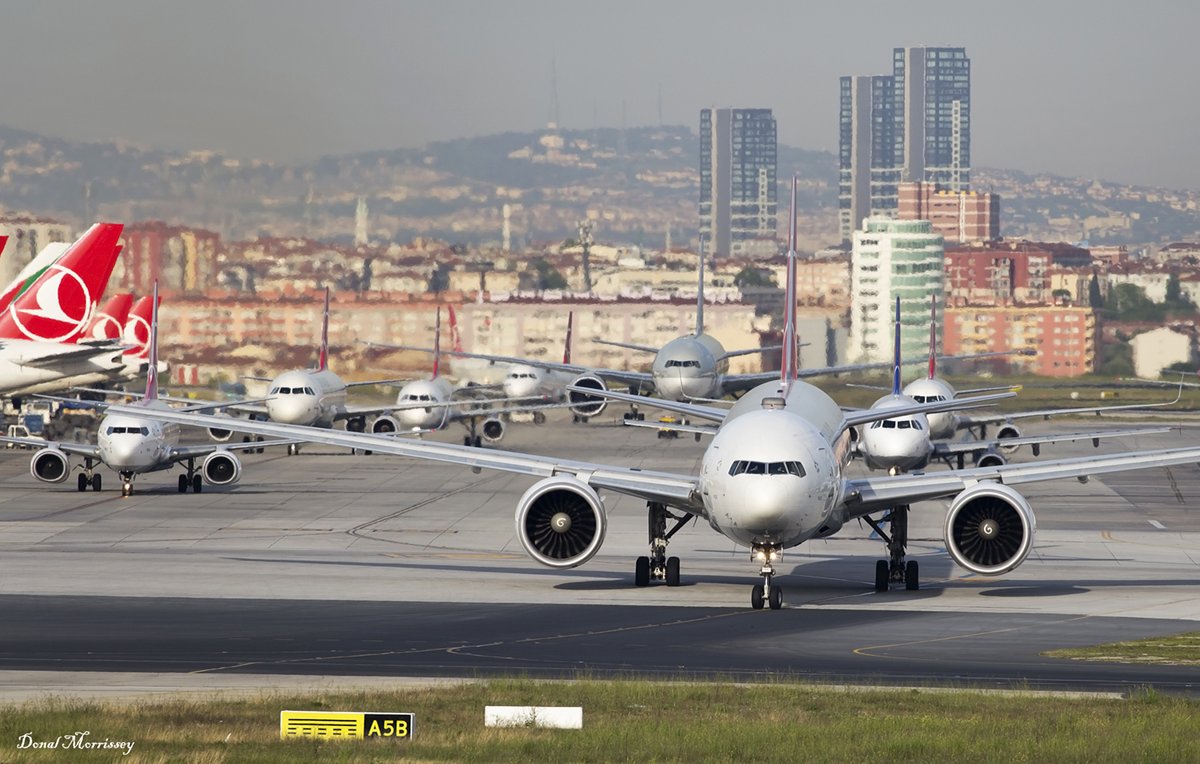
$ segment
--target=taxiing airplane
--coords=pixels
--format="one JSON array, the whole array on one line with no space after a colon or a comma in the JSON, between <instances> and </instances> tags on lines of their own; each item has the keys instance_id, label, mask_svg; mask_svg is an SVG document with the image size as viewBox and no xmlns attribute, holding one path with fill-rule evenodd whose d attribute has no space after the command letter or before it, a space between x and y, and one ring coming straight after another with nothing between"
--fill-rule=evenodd
<instances>
[{"instance_id":1,"label":"taxiing airplane","mask_svg":"<svg viewBox=\"0 0 1200 764\"><path fill-rule=\"evenodd\" d=\"M876 411L845 412L830 396L799 379L796 356L795 184L793 180L782 370L779 378L749 391L733 405L700 460L699 473L686 474L387 437L222 418L222 426L256 434L290 438L517 474L538 478L516 504L516 536L534 561L555 568L572 568L591 560L604 542L608 520L601 492L619 492L648 502L650 554L636 560L634 584L646 586L653 576L675 586L680 583L680 561L665 554L670 537L696 517L736 544L746 547L763 581L752 588L751 607L780 609L784 595L774 579L784 551L810 540L833 536L848 522L883 512L906 517L911 503L950 498L944 524L945 549L954 562L979 575L1001 575L1019 566L1032 548L1035 528L1034 511L1017 489L1020 484L1200 462L1200 448L1181 448L932 473L852 478L844 473L851 456L850 430L877 420L947 410L962 402L944 401ZM208 417L184 412L152 411L149 416L182 425L209 426ZM889 561L876 562L877 585L888 586ZM910 559L905 566L908 582L917 585L917 562Z\"/></svg>"},{"instance_id":2,"label":"taxiing airplane","mask_svg":"<svg viewBox=\"0 0 1200 764\"><path fill-rule=\"evenodd\" d=\"M178 476L178 491L183 494L190 487L195 494L201 492L203 480L215 486L236 483L242 474L240 462L233 452L252 445L217 446L211 445L184 446L179 444L180 426L145 417L144 413L161 408L170 410L166 404L158 399L157 318L157 302L155 298L149 343L149 360L146 391L143 397L120 413L108 413L100 423L96 444L65 442L50 442L40 439L0 436L0 442L41 447L31 458L30 473L38 480L51 483L65 482L72 471L70 456L82 457L83 464L77 478L77 490L102 490L102 476L95 468L102 465L118 473L122 483L122 496L132 495L134 478L141 474L184 466L187 472ZM256 448L277 444L268 442L252 444ZM194 412L210 407L198 406L187 409Z\"/></svg>"}]
</instances>

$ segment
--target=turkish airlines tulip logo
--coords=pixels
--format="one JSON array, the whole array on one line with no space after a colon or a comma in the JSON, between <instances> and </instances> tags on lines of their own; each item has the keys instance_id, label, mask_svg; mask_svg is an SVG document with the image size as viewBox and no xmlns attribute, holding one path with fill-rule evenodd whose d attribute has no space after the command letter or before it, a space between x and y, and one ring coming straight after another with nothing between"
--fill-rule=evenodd
<instances>
[{"instance_id":1,"label":"turkish airlines tulip logo","mask_svg":"<svg viewBox=\"0 0 1200 764\"><path fill-rule=\"evenodd\" d=\"M112 316L103 312L99 312L91 326L89 333L92 339L98 340L113 339L119 338L122 332L122 328L119 322Z\"/></svg>"},{"instance_id":2,"label":"turkish airlines tulip logo","mask_svg":"<svg viewBox=\"0 0 1200 764\"><path fill-rule=\"evenodd\" d=\"M67 267L57 264L47 267L48 277L34 295L35 307L27 308L19 307L24 299L15 300L9 307L9 312L20 331L30 339L52 342L59 342L82 332L90 320L93 307L91 295L83 279Z\"/></svg>"},{"instance_id":3,"label":"turkish airlines tulip logo","mask_svg":"<svg viewBox=\"0 0 1200 764\"><path fill-rule=\"evenodd\" d=\"M122 339L124 343L135 346L125 351L125 355L133 355L139 357L146 357L149 351L150 325L146 319L139 315L130 314Z\"/></svg>"}]
</instances>

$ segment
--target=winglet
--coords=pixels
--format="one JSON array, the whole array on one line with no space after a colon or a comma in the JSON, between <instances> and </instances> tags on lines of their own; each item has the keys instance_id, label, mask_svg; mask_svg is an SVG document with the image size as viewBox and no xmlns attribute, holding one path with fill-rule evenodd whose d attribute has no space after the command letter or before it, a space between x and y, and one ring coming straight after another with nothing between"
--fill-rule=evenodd
<instances>
[{"instance_id":1,"label":"winglet","mask_svg":"<svg viewBox=\"0 0 1200 764\"><path fill-rule=\"evenodd\" d=\"M894 347L892 395L899 396L901 392L901 305L900 297L897 295L895 306Z\"/></svg>"},{"instance_id":2,"label":"winglet","mask_svg":"<svg viewBox=\"0 0 1200 764\"><path fill-rule=\"evenodd\" d=\"M573 310L568 313L568 319L563 358L563 364L571 364L572 341L573 329Z\"/></svg>"},{"instance_id":3,"label":"winglet","mask_svg":"<svg viewBox=\"0 0 1200 764\"><path fill-rule=\"evenodd\" d=\"M157 342L158 320L158 283L156 279L153 286L151 305L151 313L148 348L147 386L143 402L158 400L158 346Z\"/></svg>"},{"instance_id":4,"label":"winglet","mask_svg":"<svg viewBox=\"0 0 1200 764\"><path fill-rule=\"evenodd\" d=\"M317 371L322 371L328 369L328 333L329 319L330 297L330 288L326 285L325 292L322 329Z\"/></svg>"},{"instance_id":5,"label":"winglet","mask_svg":"<svg viewBox=\"0 0 1200 764\"><path fill-rule=\"evenodd\" d=\"M782 342L781 374L782 390L785 397L792 382L798 378L797 344L796 331L796 237L796 222L797 178L793 175L791 189L791 199L789 211L790 219L788 233L787 267L784 314L784 330Z\"/></svg>"},{"instance_id":6,"label":"winglet","mask_svg":"<svg viewBox=\"0 0 1200 764\"><path fill-rule=\"evenodd\" d=\"M698 288L696 323L694 335L698 337L704 333L704 306L705 302L704 285L704 238L702 234L699 239Z\"/></svg>"},{"instance_id":7,"label":"winglet","mask_svg":"<svg viewBox=\"0 0 1200 764\"><path fill-rule=\"evenodd\" d=\"M432 378L438 378L440 371L440 342L441 310L441 306L439 305L436 312L433 353L433 361Z\"/></svg>"},{"instance_id":8,"label":"winglet","mask_svg":"<svg viewBox=\"0 0 1200 764\"><path fill-rule=\"evenodd\" d=\"M935 378L936 374L937 339L936 340L937 322L936 295L932 295L931 312L930 335L929 349L928 376L931 380Z\"/></svg>"}]
</instances>

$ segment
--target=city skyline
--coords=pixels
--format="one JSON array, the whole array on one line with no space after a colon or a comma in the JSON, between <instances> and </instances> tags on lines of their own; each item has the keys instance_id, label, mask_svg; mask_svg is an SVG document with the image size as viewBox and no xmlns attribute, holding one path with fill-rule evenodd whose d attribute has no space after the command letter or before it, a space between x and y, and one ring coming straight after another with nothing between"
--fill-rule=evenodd
<instances>
[{"instance_id":1,"label":"city skyline","mask_svg":"<svg viewBox=\"0 0 1200 764\"><path fill-rule=\"evenodd\" d=\"M216 149L236 156L295 161L365 150L421 146L430 141L544 126L556 109L566 127L666 124L693 125L699 108L753 103L774 109L782 144L837 152L838 76L886 71L891 48L943 43L967 47L975 63L974 137L972 164L1175 188L1200 188L1200 165L1189 152L1196 105L1154 86L1190 69L1188 31L1200 17L1198 8L1103 1L1080 9L1025 2L970 8L951 14L935 2L857 4L844 8L799 8L783 3L763 3L753 15L716 2L641 4L617 0L601 9L531 0L496 5L480 2L381 4L266 1L248 5L222 0L200 6L121 0L100 5L79 2L17 3L7 9L0 47L8 103L4 124L74 140L117 139L174 149ZM751 40L757 55L723 56L727 39Z\"/></svg>"}]
</instances>

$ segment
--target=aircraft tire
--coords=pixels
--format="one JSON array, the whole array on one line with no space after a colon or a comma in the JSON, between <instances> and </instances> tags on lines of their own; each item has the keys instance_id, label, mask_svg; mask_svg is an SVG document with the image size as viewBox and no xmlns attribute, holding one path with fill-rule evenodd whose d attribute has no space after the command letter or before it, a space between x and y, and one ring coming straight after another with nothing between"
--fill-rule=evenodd
<instances>
[{"instance_id":1,"label":"aircraft tire","mask_svg":"<svg viewBox=\"0 0 1200 764\"><path fill-rule=\"evenodd\" d=\"M764 586L761 584L755 584L752 589L751 603L752 609L759 610L763 609L764 601Z\"/></svg>"},{"instance_id":2,"label":"aircraft tire","mask_svg":"<svg viewBox=\"0 0 1200 764\"><path fill-rule=\"evenodd\" d=\"M644 587L649 585L650 577L650 562L648 556L639 556L635 562L635 586Z\"/></svg>"},{"instance_id":3,"label":"aircraft tire","mask_svg":"<svg viewBox=\"0 0 1200 764\"><path fill-rule=\"evenodd\" d=\"M677 557L669 557L666 562L666 575L665 577L667 586L672 587L676 587L680 585L680 559Z\"/></svg>"},{"instance_id":4,"label":"aircraft tire","mask_svg":"<svg viewBox=\"0 0 1200 764\"><path fill-rule=\"evenodd\" d=\"M885 560L878 560L876 564L875 579L875 591L880 593L887 592L889 588L889 563Z\"/></svg>"}]
</instances>

